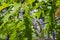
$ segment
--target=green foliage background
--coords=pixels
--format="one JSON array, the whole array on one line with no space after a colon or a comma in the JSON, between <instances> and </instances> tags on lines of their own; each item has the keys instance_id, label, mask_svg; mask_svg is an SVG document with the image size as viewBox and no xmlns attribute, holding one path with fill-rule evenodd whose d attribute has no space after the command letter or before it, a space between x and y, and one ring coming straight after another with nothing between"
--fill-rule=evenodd
<instances>
[{"instance_id":1,"label":"green foliage background","mask_svg":"<svg viewBox=\"0 0 60 40\"><path fill-rule=\"evenodd\" d=\"M34 39L32 35L35 35L33 34L34 32L33 32L33 29L32 26L33 26L32 20L34 17L38 17L35 19L38 20L40 17L47 17L44 19L45 21L44 22L49 22L45 25L44 34L49 34L50 31L50 35L53 30L56 30L57 31L56 34L58 35L56 36L56 40L59 40L60 39L60 25L57 25L56 21L55 21L55 16L54 16L55 11L59 5L60 6L60 0L54 0L52 1L52 0L45 0L45 1L43 0L39 2L37 2L36 0L25 0L25 2L22 4L22 0L0 0L0 40L5 40L7 36L10 35L9 40L34 40ZM23 15L23 19L22 20L19 19L19 12L20 12L21 7L24 9L25 12L25 14ZM33 15L31 15L29 14L30 11L34 10L34 9L38 9L38 12L33 13ZM8 10L6 12L3 12L3 11L5 8ZM12 12L11 9L14 7L14 10ZM42 6L42 8L39 7ZM35 5L33 6L33 5ZM36 1L36 2L35 1ZM34 2L35 2L35 3ZM33 4L34 3L34 4ZM41 15L42 14L42 15Z\"/></svg>"}]
</instances>

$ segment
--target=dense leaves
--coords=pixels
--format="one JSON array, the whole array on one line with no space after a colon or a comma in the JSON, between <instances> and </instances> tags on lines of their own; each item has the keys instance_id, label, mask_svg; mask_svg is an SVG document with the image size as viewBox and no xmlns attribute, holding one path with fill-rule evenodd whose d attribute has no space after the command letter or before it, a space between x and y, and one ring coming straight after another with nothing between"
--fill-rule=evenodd
<instances>
[{"instance_id":1,"label":"dense leaves","mask_svg":"<svg viewBox=\"0 0 60 40\"><path fill-rule=\"evenodd\" d=\"M37 40L35 39L42 40L46 40L44 39L48 40L52 39L51 40L53 39L54 40L59 40L60 38L60 26L59 28L60 24L60 18L59 20L60 16L59 17L60 10L59 12L60 8L59 10L60 6L60 1L58 0L0 0L0 40Z\"/></svg>"}]
</instances>

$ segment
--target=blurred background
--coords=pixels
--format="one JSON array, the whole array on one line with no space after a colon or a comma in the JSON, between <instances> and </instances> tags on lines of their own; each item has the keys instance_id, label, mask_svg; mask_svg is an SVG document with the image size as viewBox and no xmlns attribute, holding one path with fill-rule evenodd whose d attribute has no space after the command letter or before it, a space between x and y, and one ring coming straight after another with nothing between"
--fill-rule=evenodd
<instances>
[{"instance_id":1,"label":"blurred background","mask_svg":"<svg viewBox=\"0 0 60 40\"><path fill-rule=\"evenodd\" d=\"M60 40L60 0L0 0L0 40Z\"/></svg>"}]
</instances>

